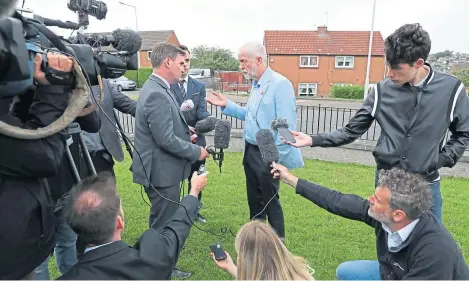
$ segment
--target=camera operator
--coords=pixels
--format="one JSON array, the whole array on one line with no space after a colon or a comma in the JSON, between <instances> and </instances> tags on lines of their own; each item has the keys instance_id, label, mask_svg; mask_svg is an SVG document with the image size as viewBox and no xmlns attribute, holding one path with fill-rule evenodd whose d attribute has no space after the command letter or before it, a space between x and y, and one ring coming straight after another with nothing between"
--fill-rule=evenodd
<instances>
[{"instance_id":1,"label":"camera operator","mask_svg":"<svg viewBox=\"0 0 469 281\"><path fill-rule=\"evenodd\" d=\"M58 269L63 274L77 262L77 252L76 248L77 236L75 232L71 229L69 225L63 218L62 211L55 211L56 222L57 242L54 250L55 258ZM72 173L73 168L67 158L65 152L57 175L47 179L49 186L53 202L56 206L62 204L64 198L75 184L77 184ZM69 149L78 172L81 179L91 175L90 170L87 168L83 153L81 153L81 146L79 142L79 136L75 133L68 136L71 137L73 142L69 145ZM84 132L92 133L96 133L100 130L101 120L96 110L82 117L78 117L73 121L78 123ZM35 275L37 280L50 280L50 276L48 268L49 257L35 269Z\"/></svg>"},{"instance_id":2,"label":"camera operator","mask_svg":"<svg viewBox=\"0 0 469 281\"><path fill-rule=\"evenodd\" d=\"M0 213L0 224L2 228L2 233L0 241L0 279L33 279L33 271L52 251L56 242L54 211L54 205L51 198L46 178L57 174L64 154L66 136L64 131L42 139L29 140L23 139L16 139L0 134L0 205L2 209ZM35 58L34 80L36 87L32 95L32 89L15 98L9 97L0 98L0 120L8 124L23 128L34 129L47 126L62 115L68 104L72 86L54 85L49 82L41 68L42 56L38 53ZM56 75L72 72L73 60L63 55L48 52L47 57L50 69L54 70Z\"/></svg>"}]
</instances>

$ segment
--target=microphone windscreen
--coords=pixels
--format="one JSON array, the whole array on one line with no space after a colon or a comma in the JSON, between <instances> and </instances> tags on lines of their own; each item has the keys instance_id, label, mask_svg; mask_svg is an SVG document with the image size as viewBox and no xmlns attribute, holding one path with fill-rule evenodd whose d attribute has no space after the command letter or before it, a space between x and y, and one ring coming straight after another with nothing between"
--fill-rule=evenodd
<instances>
[{"instance_id":1,"label":"microphone windscreen","mask_svg":"<svg viewBox=\"0 0 469 281\"><path fill-rule=\"evenodd\" d=\"M288 124L286 119L282 118L278 118L271 121L271 126L272 130L276 131L279 128L288 128Z\"/></svg>"},{"instance_id":2,"label":"microphone windscreen","mask_svg":"<svg viewBox=\"0 0 469 281\"><path fill-rule=\"evenodd\" d=\"M278 162L280 157L278 149L275 143L274 136L271 130L267 129L260 129L256 134L256 141L260 151L262 159L263 159L264 163L265 163L269 165L273 163L271 162Z\"/></svg>"},{"instance_id":3,"label":"microphone windscreen","mask_svg":"<svg viewBox=\"0 0 469 281\"><path fill-rule=\"evenodd\" d=\"M142 45L142 39L140 35L136 32L132 30L128 29L117 29L112 32L112 34L115 40L115 43L113 43L113 47L119 51L126 51L130 53L135 53L139 51Z\"/></svg>"},{"instance_id":4,"label":"microphone windscreen","mask_svg":"<svg viewBox=\"0 0 469 281\"><path fill-rule=\"evenodd\" d=\"M217 118L213 116L210 116L206 118L197 122L194 127L195 131L199 134L203 134L211 131L215 129L216 128Z\"/></svg>"},{"instance_id":5,"label":"microphone windscreen","mask_svg":"<svg viewBox=\"0 0 469 281\"><path fill-rule=\"evenodd\" d=\"M216 123L215 127L214 140L214 144L215 148L220 149L227 149L229 146L230 138L231 126L231 122L227 120L218 120Z\"/></svg>"}]
</instances>

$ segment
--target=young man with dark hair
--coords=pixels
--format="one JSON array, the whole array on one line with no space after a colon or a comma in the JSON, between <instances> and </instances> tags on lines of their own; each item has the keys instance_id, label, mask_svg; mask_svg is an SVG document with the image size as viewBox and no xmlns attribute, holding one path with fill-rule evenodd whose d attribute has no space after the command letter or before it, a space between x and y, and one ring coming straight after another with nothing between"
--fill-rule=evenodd
<instances>
[{"instance_id":1,"label":"young man with dark hair","mask_svg":"<svg viewBox=\"0 0 469 281\"><path fill-rule=\"evenodd\" d=\"M434 71L426 61L431 49L431 41L427 32L418 24L405 24L386 38L385 46L387 78L375 85L360 108L345 127L332 131L312 136L292 131L297 143L288 143L296 147L314 146L327 147L335 147L351 143L365 133L376 119L381 128L381 134L373 153L378 168L387 170L396 167L420 174L425 177L431 188L433 196L433 204L431 210L440 221L442 220L442 202L440 190L440 176L438 170L443 167L454 167L469 145L469 102L464 86L459 79L451 75Z\"/></svg>"}]
</instances>

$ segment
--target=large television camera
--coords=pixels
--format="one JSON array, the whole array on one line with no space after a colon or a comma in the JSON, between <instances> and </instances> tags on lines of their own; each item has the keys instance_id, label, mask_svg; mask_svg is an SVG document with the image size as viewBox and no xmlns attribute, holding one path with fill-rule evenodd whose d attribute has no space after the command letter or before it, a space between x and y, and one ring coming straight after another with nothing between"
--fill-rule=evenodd
<instances>
[{"instance_id":1,"label":"large television camera","mask_svg":"<svg viewBox=\"0 0 469 281\"><path fill-rule=\"evenodd\" d=\"M96 104L85 108L92 85L98 85L102 88L101 78L114 79L121 76L128 70L138 70L138 54L142 41L138 33L134 31L117 29L111 33L103 34L87 34L83 32L89 24L88 15L93 16L100 20L105 18L107 13L107 7L104 2L92 0L69 0L67 5L69 9L78 13L78 23L50 19L35 15L31 18L24 17L18 10L11 16L0 21L0 97L11 96L22 94L33 85L34 63L34 56L38 53L45 53L51 51L59 52L70 56L74 61L74 72L76 80L75 91L80 90L80 95L73 95L68 108L64 115L46 128L40 128L42 133L38 133L39 129L34 131L8 127L5 123L0 123L0 133L19 138L37 139L56 133L66 127L78 116L89 114L95 108ZM71 29L77 32L76 36L68 38L58 36L48 29L47 26L55 26L66 29ZM43 69L47 68L46 60L43 64ZM102 100L102 92L99 100ZM55 129L51 130L51 126Z\"/></svg>"}]
</instances>

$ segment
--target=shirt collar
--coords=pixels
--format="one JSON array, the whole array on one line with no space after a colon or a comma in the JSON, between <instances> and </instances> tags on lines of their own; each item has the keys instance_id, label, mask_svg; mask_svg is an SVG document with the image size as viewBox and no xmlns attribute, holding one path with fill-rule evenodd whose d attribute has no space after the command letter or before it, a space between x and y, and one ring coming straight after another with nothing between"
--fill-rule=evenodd
<instances>
[{"instance_id":1,"label":"shirt collar","mask_svg":"<svg viewBox=\"0 0 469 281\"><path fill-rule=\"evenodd\" d=\"M425 82L428 78L431 73L431 69L429 65L425 65L423 66L427 71L428 69L428 72L424 79L423 79L416 85L415 86L413 85L409 82L410 85L416 87L421 87L423 86Z\"/></svg>"},{"instance_id":2,"label":"shirt collar","mask_svg":"<svg viewBox=\"0 0 469 281\"><path fill-rule=\"evenodd\" d=\"M101 247L104 246L108 245L116 241L112 241L110 242L96 246L90 247L86 247L84 251L84 253L88 253L87 252Z\"/></svg>"},{"instance_id":3,"label":"shirt collar","mask_svg":"<svg viewBox=\"0 0 469 281\"><path fill-rule=\"evenodd\" d=\"M153 73L151 74L160 79L167 85L168 89L170 88L170 85L167 80L160 76L160 75Z\"/></svg>"},{"instance_id":4,"label":"shirt collar","mask_svg":"<svg viewBox=\"0 0 469 281\"><path fill-rule=\"evenodd\" d=\"M389 234L388 237L388 247L391 251L391 248L395 249L402 245L405 242L412 232L416 225L419 221L421 219L417 219L412 222L403 228L401 229L396 232L392 232L386 225L382 223L382 226L385 231ZM399 238L397 239L393 239L397 237Z\"/></svg>"}]
</instances>

